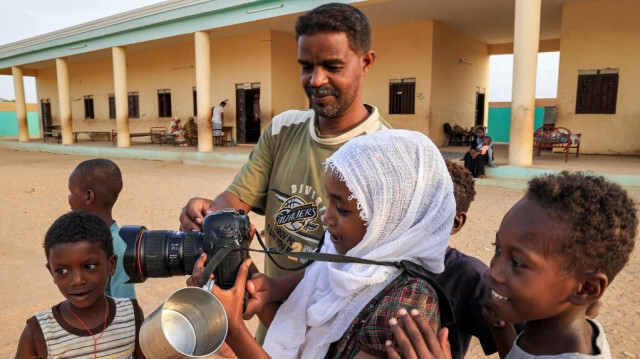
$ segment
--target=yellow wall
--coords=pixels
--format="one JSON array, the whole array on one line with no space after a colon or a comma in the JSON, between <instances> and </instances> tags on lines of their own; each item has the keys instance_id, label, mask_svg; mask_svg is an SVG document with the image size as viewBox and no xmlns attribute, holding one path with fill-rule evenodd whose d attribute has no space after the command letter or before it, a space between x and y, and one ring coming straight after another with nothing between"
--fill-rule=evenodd
<instances>
[{"instance_id":1,"label":"yellow wall","mask_svg":"<svg viewBox=\"0 0 640 359\"><path fill-rule=\"evenodd\" d=\"M563 10L559 74L557 118L556 124L582 134L581 152L607 154L640 154L640 103L637 99L640 88L640 71L637 64L640 56L640 6L637 0L599 0L565 4ZM575 114L577 81L579 70L605 69L606 68L619 68L619 81L616 114L609 115L595 114Z\"/></svg>"},{"instance_id":2,"label":"yellow wall","mask_svg":"<svg viewBox=\"0 0 640 359\"><path fill-rule=\"evenodd\" d=\"M448 122L452 125L456 123L461 126L471 127L475 124L476 90L489 89L489 60L487 44L481 42L451 29L436 21L434 26L432 83L431 81L432 90L429 134L436 145L442 145L444 138L443 124ZM488 91L485 91L485 113L484 122L486 125L488 112ZM459 58L469 63L460 63Z\"/></svg>"},{"instance_id":3,"label":"yellow wall","mask_svg":"<svg viewBox=\"0 0 640 359\"><path fill-rule=\"evenodd\" d=\"M261 83L260 94L261 118L262 124L270 122L272 116L271 101L271 75L270 40L271 36L269 30L256 33L212 39L211 48L212 57L211 64L212 68L211 73L213 104L217 104L226 98L230 100L224 110L224 126L234 126L233 135L235 139L236 113L236 102L235 85L243 83Z\"/></svg>"},{"instance_id":4,"label":"yellow wall","mask_svg":"<svg viewBox=\"0 0 640 359\"><path fill-rule=\"evenodd\" d=\"M297 61L298 56L295 36L277 31L272 31L271 34L272 84L272 88L274 92L272 106L274 116L284 111L291 109L301 109L308 108L308 101L301 84L300 78L301 68ZM263 128L266 124L263 120L262 124Z\"/></svg>"},{"instance_id":5,"label":"yellow wall","mask_svg":"<svg viewBox=\"0 0 640 359\"><path fill-rule=\"evenodd\" d=\"M433 21L425 21L396 26L372 28L372 43L371 47L376 53L376 59L374 65L366 76L363 87L363 98L365 102L376 106L384 118L395 128L411 129L428 134L429 128L429 113L431 93L431 74L432 60L431 51L432 45ZM416 78L416 88L415 115L389 115L389 80L402 78Z\"/></svg>"}]
</instances>

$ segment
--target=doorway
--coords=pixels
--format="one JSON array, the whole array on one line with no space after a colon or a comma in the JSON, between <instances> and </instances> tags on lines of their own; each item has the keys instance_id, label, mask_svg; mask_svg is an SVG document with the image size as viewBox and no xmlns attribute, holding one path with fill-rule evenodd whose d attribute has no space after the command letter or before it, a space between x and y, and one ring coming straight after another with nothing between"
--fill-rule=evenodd
<instances>
[{"instance_id":1,"label":"doorway","mask_svg":"<svg viewBox=\"0 0 640 359\"><path fill-rule=\"evenodd\" d=\"M236 84L236 135L237 143L244 144L253 144L257 143L260 136L261 126L260 93L260 83L253 83L249 84Z\"/></svg>"},{"instance_id":2,"label":"doorway","mask_svg":"<svg viewBox=\"0 0 640 359\"><path fill-rule=\"evenodd\" d=\"M484 126L485 101L485 95L484 91L476 90L476 97L475 120L475 126Z\"/></svg>"},{"instance_id":3,"label":"doorway","mask_svg":"<svg viewBox=\"0 0 640 359\"><path fill-rule=\"evenodd\" d=\"M44 132L52 131L51 130L52 126L53 126L52 122L51 105L49 99L41 99L41 112L42 128Z\"/></svg>"}]
</instances>

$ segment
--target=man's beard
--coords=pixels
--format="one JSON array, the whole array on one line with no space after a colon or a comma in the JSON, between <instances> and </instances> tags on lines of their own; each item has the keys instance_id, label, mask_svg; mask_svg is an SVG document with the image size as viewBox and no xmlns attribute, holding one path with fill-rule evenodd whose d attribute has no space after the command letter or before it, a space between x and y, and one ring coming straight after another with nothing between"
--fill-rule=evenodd
<instances>
[{"instance_id":1,"label":"man's beard","mask_svg":"<svg viewBox=\"0 0 640 359\"><path fill-rule=\"evenodd\" d=\"M309 99L310 104L313 109L318 116L326 118L336 118L346 110L343 105L339 100L341 95L339 91L335 89L328 87L320 87L306 86L305 91ZM318 104L313 102L312 97L313 95L320 96L327 96L331 95L335 97L338 101L332 106L328 104Z\"/></svg>"}]
</instances>

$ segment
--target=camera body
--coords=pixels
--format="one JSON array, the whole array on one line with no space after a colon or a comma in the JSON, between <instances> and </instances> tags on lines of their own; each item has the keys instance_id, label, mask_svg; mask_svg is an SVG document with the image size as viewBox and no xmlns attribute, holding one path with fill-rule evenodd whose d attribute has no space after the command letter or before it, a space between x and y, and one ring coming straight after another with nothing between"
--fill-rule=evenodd
<instances>
[{"instance_id":1,"label":"camera body","mask_svg":"<svg viewBox=\"0 0 640 359\"><path fill-rule=\"evenodd\" d=\"M126 244L126 248L123 260L124 269L130 279L129 283L142 283L148 278L170 277L177 275L188 275L192 273L195 263L202 253L207 253L207 263L222 247L230 247L236 249L224 257L214 272L214 277L217 285L225 289L233 287L239 267L247 257L248 235L250 224L249 220L242 210L224 209L211 213L203 218L202 232L186 232L166 230L148 230L143 226L136 226L128 225L121 228L119 234Z\"/></svg>"}]
</instances>

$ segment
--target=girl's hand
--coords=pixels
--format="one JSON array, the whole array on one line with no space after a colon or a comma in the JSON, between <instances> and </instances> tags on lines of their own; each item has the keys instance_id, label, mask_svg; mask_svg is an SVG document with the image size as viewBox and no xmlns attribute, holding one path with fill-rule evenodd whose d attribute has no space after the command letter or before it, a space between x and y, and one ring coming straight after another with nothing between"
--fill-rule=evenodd
<instances>
[{"instance_id":1,"label":"girl's hand","mask_svg":"<svg viewBox=\"0 0 640 359\"><path fill-rule=\"evenodd\" d=\"M226 290L214 285L211 291L220 301L226 311L229 323L229 335L233 335L237 330L245 328L246 329L243 318L243 304L246 282L252 261L249 257L242 264L239 269L234 286L227 290Z\"/></svg>"},{"instance_id":2,"label":"girl's hand","mask_svg":"<svg viewBox=\"0 0 640 359\"><path fill-rule=\"evenodd\" d=\"M399 326L397 320L393 318L389 320L390 326L398 345L400 351L404 354L404 358L409 359L452 359L448 337L448 329L443 327L440 331L438 336L416 309L412 309L410 317L405 309L401 308L397 313L405 326L404 330ZM390 359L398 359L402 358L390 340L385 343L387 353Z\"/></svg>"}]
</instances>

